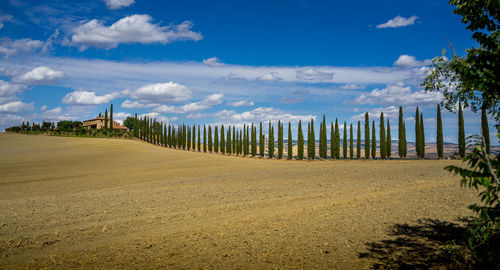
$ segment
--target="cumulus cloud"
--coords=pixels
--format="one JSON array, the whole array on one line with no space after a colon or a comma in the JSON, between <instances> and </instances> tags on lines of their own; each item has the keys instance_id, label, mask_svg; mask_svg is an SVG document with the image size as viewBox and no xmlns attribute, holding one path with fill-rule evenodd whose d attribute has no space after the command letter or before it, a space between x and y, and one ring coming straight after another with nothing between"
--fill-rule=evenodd
<instances>
[{"instance_id":1,"label":"cumulus cloud","mask_svg":"<svg viewBox=\"0 0 500 270\"><path fill-rule=\"evenodd\" d=\"M14 55L23 54L29 54L34 52L43 48L44 42L38 40L34 40L26 38L26 39L13 40L9 38L5 37L0 39L0 55L3 55L6 59Z\"/></svg>"},{"instance_id":2,"label":"cumulus cloud","mask_svg":"<svg viewBox=\"0 0 500 270\"><path fill-rule=\"evenodd\" d=\"M277 74L276 72L271 72L266 74L265 74L257 78L259 80L263 81L267 81L282 80Z\"/></svg>"},{"instance_id":3,"label":"cumulus cloud","mask_svg":"<svg viewBox=\"0 0 500 270\"><path fill-rule=\"evenodd\" d=\"M254 106L254 102L253 101L243 100L239 100L241 101L229 102L228 105L233 107L250 106Z\"/></svg>"},{"instance_id":4,"label":"cumulus cloud","mask_svg":"<svg viewBox=\"0 0 500 270\"><path fill-rule=\"evenodd\" d=\"M174 122L178 120L178 117L167 117L162 115L158 112L149 112L151 113L147 113L139 115L139 117L148 117L151 119L155 119L158 121L166 123L170 123Z\"/></svg>"},{"instance_id":5,"label":"cumulus cloud","mask_svg":"<svg viewBox=\"0 0 500 270\"><path fill-rule=\"evenodd\" d=\"M367 87L355 84L346 84L339 87L342 89L352 90L359 89L364 89Z\"/></svg>"},{"instance_id":6,"label":"cumulus cloud","mask_svg":"<svg viewBox=\"0 0 500 270\"><path fill-rule=\"evenodd\" d=\"M14 81L27 84L49 84L57 82L63 75L63 73L59 71L56 71L46 66L40 66L22 75L15 77Z\"/></svg>"},{"instance_id":7,"label":"cumulus cloud","mask_svg":"<svg viewBox=\"0 0 500 270\"><path fill-rule=\"evenodd\" d=\"M319 80L332 80L334 76L334 72L323 72L315 69L309 68L311 69L301 70L297 70L296 73L296 78L300 80L312 80L310 81Z\"/></svg>"},{"instance_id":8,"label":"cumulus cloud","mask_svg":"<svg viewBox=\"0 0 500 270\"><path fill-rule=\"evenodd\" d=\"M375 108L368 111L369 116L370 120L370 125L372 120L378 121L377 120L381 118L380 117L381 112L385 113L384 114L384 118L393 120L398 119L399 115L399 107L393 106L389 106L387 107L379 108ZM355 115L351 117L352 122L353 121L363 121L365 118L365 113L360 113L362 114Z\"/></svg>"},{"instance_id":9,"label":"cumulus cloud","mask_svg":"<svg viewBox=\"0 0 500 270\"><path fill-rule=\"evenodd\" d=\"M316 116L312 115L296 115L289 113L284 112L279 109L271 107L260 107L253 110L239 113L233 110L223 110L219 112L214 115L220 123L234 125L232 124L255 123L261 121L269 121L276 122L279 120L283 122L289 122L296 123L300 120L304 121L308 121L312 119L316 119Z\"/></svg>"},{"instance_id":10,"label":"cumulus cloud","mask_svg":"<svg viewBox=\"0 0 500 270\"><path fill-rule=\"evenodd\" d=\"M119 122L117 123L123 124L123 122L126 118L131 116L131 114L130 113L122 112L114 112L113 115L113 120Z\"/></svg>"},{"instance_id":11,"label":"cumulus cloud","mask_svg":"<svg viewBox=\"0 0 500 270\"><path fill-rule=\"evenodd\" d=\"M394 105L400 106L407 105L420 105L435 104L439 103L443 99L443 95L439 92L427 92L427 93L423 90L421 90L414 92L411 91L411 87L406 87L401 83L396 83L396 84L387 86L386 88L379 90L380 89L375 89L369 92L370 93L363 94L356 98L355 103L362 104L371 104Z\"/></svg>"},{"instance_id":12,"label":"cumulus cloud","mask_svg":"<svg viewBox=\"0 0 500 270\"><path fill-rule=\"evenodd\" d=\"M119 9L125 7L127 7L135 3L135 0L104 0L105 3L108 8L113 10L115 9Z\"/></svg>"},{"instance_id":13,"label":"cumulus cloud","mask_svg":"<svg viewBox=\"0 0 500 270\"><path fill-rule=\"evenodd\" d=\"M194 112L203 110L216 105L220 104L222 102L223 94L212 94L207 97L203 100L199 102L195 102L187 104L180 106L170 106L164 105L160 106L155 109L156 112L170 113L174 113L181 114Z\"/></svg>"},{"instance_id":14,"label":"cumulus cloud","mask_svg":"<svg viewBox=\"0 0 500 270\"><path fill-rule=\"evenodd\" d=\"M127 98L121 105L121 107L126 108L142 108L151 107L155 105L143 104L136 101L128 100Z\"/></svg>"},{"instance_id":15,"label":"cumulus cloud","mask_svg":"<svg viewBox=\"0 0 500 270\"><path fill-rule=\"evenodd\" d=\"M161 26L156 24L151 24L152 17L148 15L140 15L136 14L121 19L109 26L105 26L101 21L94 19L84 24L77 27L73 30L73 34L71 38L72 43L80 47L80 50L84 50L91 46L109 49L117 47L121 43L127 44L134 43L148 44L155 43L167 44L175 41L188 40L192 40L197 41L202 39L201 33L190 31L194 24L188 20L178 25Z\"/></svg>"},{"instance_id":16,"label":"cumulus cloud","mask_svg":"<svg viewBox=\"0 0 500 270\"><path fill-rule=\"evenodd\" d=\"M9 22L13 21L13 17L11 15L5 14L7 15L0 15L0 28L1 30L4 26L3 22Z\"/></svg>"},{"instance_id":17,"label":"cumulus cloud","mask_svg":"<svg viewBox=\"0 0 500 270\"><path fill-rule=\"evenodd\" d=\"M171 103L180 102L184 102L188 100L191 96L191 91L185 86L181 84L170 81L166 83L161 83L146 85L139 88L131 93L131 97L137 100L142 103L151 104Z\"/></svg>"},{"instance_id":18,"label":"cumulus cloud","mask_svg":"<svg viewBox=\"0 0 500 270\"><path fill-rule=\"evenodd\" d=\"M400 55L397 60L393 63L393 65L403 67L418 67L423 65L427 65L431 63L432 61L431 59L420 61L416 59L416 57L408 55Z\"/></svg>"},{"instance_id":19,"label":"cumulus cloud","mask_svg":"<svg viewBox=\"0 0 500 270\"><path fill-rule=\"evenodd\" d=\"M221 66L225 64L221 62L219 58L215 57L210 57L212 58L205 59L203 60L203 64L209 65L210 66Z\"/></svg>"},{"instance_id":20,"label":"cumulus cloud","mask_svg":"<svg viewBox=\"0 0 500 270\"><path fill-rule=\"evenodd\" d=\"M24 85L12 83L1 80L0 81L0 98L13 97L14 95L14 97L18 94L22 93L27 87Z\"/></svg>"},{"instance_id":21,"label":"cumulus cloud","mask_svg":"<svg viewBox=\"0 0 500 270\"><path fill-rule=\"evenodd\" d=\"M405 18L398 15L392 19L389 20L385 23L377 25L376 28L395 28L402 27L410 25L413 25L418 17L416 16L412 16L408 18Z\"/></svg>"},{"instance_id":22,"label":"cumulus cloud","mask_svg":"<svg viewBox=\"0 0 500 270\"><path fill-rule=\"evenodd\" d=\"M33 104L30 104L19 101L15 101L0 105L0 112L17 113L26 111L31 110L33 110Z\"/></svg>"},{"instance_id":23,"label":"cumulus cloud","mask_svg":"<svg viewBox=\"0 0 500 270\"><path fill-rule=\"evenodd\" d=\"M95 92L82 90L76 90L65 95L62 100L62 103L74 105L91 105L104 104L108 103L112 100L117 98L121 95L117 92L114 92L106 95L98 96Z\"/></svg>"}]
</instances>

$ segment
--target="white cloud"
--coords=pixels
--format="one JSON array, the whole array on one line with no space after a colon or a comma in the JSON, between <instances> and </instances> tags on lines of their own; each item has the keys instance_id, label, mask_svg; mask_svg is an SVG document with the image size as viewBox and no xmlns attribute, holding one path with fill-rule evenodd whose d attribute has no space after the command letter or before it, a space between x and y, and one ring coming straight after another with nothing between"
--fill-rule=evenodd
<instances>
[{"instance_id":1,"label":"white cloud","mask_svg":"<svg viewBox=\"0 0 500 270\"><path fill-rule=\"evenodd\" d=\"M7 15L0 15L0 28L1 30L4 26L3 22L11 22L13 21L13 17L11 15L5 14Z\"/></svg>"},{"instance_id":2,"label":"white cloud","mask_svg":"<svg viewBox=\"0 0 500 270\"><path fill-rule=\"evenodd\" d=\"M399 115L399 107L393 106L387 106L389 107L370 109L372 110L368 111L369 116L370 120L370 125L374 119L376 123L380 118L380 115L382 111L384 114L384 118L393 120L398 119ZM365 113L362 113L349 118L353 121L364 120L365 118Z\"/></svg>"},{"instance_id":3,"label":"white cloud","mask_svg":"<svg viewBox=\"0 0 500 270\"><path fill-rule=\"evenodd\" d=\"M193 24L189 21L185 21L178 25L161 26L151 23L152 17L148 15L140 15L136 14L121 19L109 26L105 26L101 21L94 19L74 29L71 39L72 43L79 46L80 50L84 50L92 46L109 49L117 47L121 43L127 44L134 43L148 44L155 43L167 44L175 41L188 40L192 40L197 41L202 39L202 34L191 31Z\"/></svg>"},{"instance_id":4,"label":"white cloud","mask_svg":"<svg viewBox=\"0 0 500 270\"><path fill-rule=\"evenodd\" d=\"M2 55L6 58L9 58L11 56L23 53L24 54L29 54L40 49L44 47L44 42L38 40L34 40L26 38L27 39L12 40L9 38L0 38L0 55Z\"/></svg>"},{"instance_id":5,"label":"white cloud","mask_svg":"<svg viewBox=\"0 0 500 270\"><path fill-rule=\"evenodd\" d=\"M0 112L17 113L26 111L30 110L33 110L33 104L29 104L19 101L15 101L0 105Z\"/></svg>"},{"instance_id":6,"label":"white cloud","mask_svg":"<svg viewBox=\"0 0 500 270\"><path fill-rule=\"evenodd\" d=\"M170 117L162 116L160 113L156 112L152 112L148 113L139 115L139 117L144 117L146 116L150 118L151 119L155 119L158 121L163 122L168 124L174 122L178 120L178 117Z\"/></svg>"},{"instance_id":7,"label":"white cloud","mask_svg":"<svg viewBox=\"0 0 500 270\"><path fill-rule=\"evenodd\" d=\"M311 69L301 70L297 70L296 73L296 78L300 80L332 80L334 76L334 72L325 72L310 68Z\"/></svg>"},{"instance_id":8,"label":"white cloud","mask_svg":"<svg viewBox=\"0 0 500 270\"><path fill-rule=\"evenodd\" d=\"M112 100L117 98L121 95L117 92L115 92L105 95L99 96L94 92L82 90L78 90L69 93L62 98L62 103L76 105L91 105L104 104L108 103Z\"/></svg>"},{"instance_id":9,"label":"white cloud","mask_svg":"<svg viewBox=\"0 0 500 270\"><path fill-rule=\"evenodd\" d=\"M26 120L26 118L25 117L13 114L2 114L0 118L0 127L2 127L0 130L4 129L6 127L12 126L16 125L16 126L21 124L22 122Z\"/></svg>"},{"instance_id":10,"label":"white cloud","mask_svg":"<svg viewBox=\"0 0 500 270\"><path fill-rule=\"evenodd\" d=\"M363 94L356 98L355 103L362 104L370 104L393 105L401 106L408 105L422 105L435 104L440 103L444 96L439 92L427 92L427 93L423 90L412 92L410 86L404 87L403 83L397 83L393 85L389 85L385 88L380 90L379 89L375 89L370 92L366 94Z\"/></svg>"},{"instance_id":11,"label":"white cloud","mask_svg":"<svg viewBox=\"0 0 500 270\"><path fill-rule=\"evenodd\" d=\"M276 72L271 72L266 74L265 74L257 78L259 80L263 81L267 81L282 80L277 74Z\"/></svg>"},{"instance_id":12,"label":"white cloud","mask_svg":"<svg viewBox=\"0 0 500 270\"><path fill-rule=\"evenodd\" d=\"M413 25L418 17L416 16L412 16L408 18L405 18L398 15L392 19L391 19L385 23L377 25L376 28L395 28L402 27L410 25Z\"/></svg>"},{"instance_id":13,"label":"white cloud","mask_svg":"<svg viewBox=\"0 0 500 270\"><path fill-rule=\"evenodd\" d=\"M296 123L300 120L304 121L308 121L312 119L316 119L316 116L312 115L296 115L289 113L284 112L280 109L269 107L260 107L253 110L240 113L232 110L223 110L219 112L214 115L218 119L220 123L234 125L232 124L255 123L262 121L269 121L276 122L279 120L284 123L289 122Z\"/></svg>"},{"instance_id":14,"label":"white cloud","mask_svg":"<svg viewBox=\"0 0 500 270\"><path fill-rule=\"evenodd\" d=\"M339 87L342 89L354 90L357 89L364 89L367 87L355 84L346 84Z\"/></svg>"},{"instance_id":15,"label":"white cloud","mask_svg":"<svg viewBox=\"0 0 500 270\"><path fill-rule=\"evenodd\" d=\"M63 73L59 71L52 70L52 69L46 66L40 66L22 75L15 77L13 80L17 82L28 84L49 84L57 82L63 75Z\"/></svg>"},{"instance_id":16,"label":"white cloud","mask_svg":"<svg viewBox=\"0 0 500 270\"><path fill-rule=\"evenodd\" d=\"M223 95L221 94L212 94L203 100L199 102L195 102L187 104L180 106L170 106L164 105L160 106L155 109L156 112L170 113L174 113L181 114L194 112L203 110L208 108L211 106L217 105L221 103L222 101Z\"/></svg>"},{"instance_id":17,"label":"white cloud","mask_svg":"<svg viewBox=\"0 0 500 270\"><path fill-rule=\"evenodd\" d=\"M47 108L47 106L45 105L41 106L40 109L41 111L45 111Z\"/></svg>"},{"instance_id":18,"label":"white cloud","mask_svg":"<svg viewBox=\"0 0 500 270\"><path fill-rule=\"evenodd\" d=\"M135 0L104 0L105 3L108 8L113 10L115 9L119 9L125 7L127 7L135 3Z\"/></svg>"},{"instance_id":19,"label":"white cloud","mask_svg":"<svg viewBox=\"0 0 500 270\"><path fill-rule=\"evenodd\" d=\"M188 100L191 96L191 92L186 86L171 81L167 83L161 83L146 85L139 88L131 93L131 97L139 101L139 102L151 104L166 103L183 102Z\"/></svg>"},{"instance_id":20,"label":"white cloud","mask_svg":"<svg viewBox=\"0 0 500 270\"><path fill-rule=\"evenodd\" d=\"M243 100L239 100L241 101L229 102L228 105L233 107L250 106L254 106L254 102L253 101Z\"/></svg>"},{"instance_id":21,"label":"white cloud","mask_svg":"<svg viewBox=\"0 0 500 270\"><path fill-rule=\"evenodd\" d=\"M397 60L393 63L393 65L403 67L417 67L430 64L432 63L432 60L430 59L425 60L421 61L417 60L414 56L406 55L400 55Z\"/></svg>"},{"instance_id":22,"label":"white cloud","mask_svg":"<svg viewBox=\"0 0 500 270\"><path fill-rule=\"evenodd\" d=\"M19 94L23 92L27 87L25 85L17 84L12 83L1 80L0 81L0 102L2 98L15 98L17 94Z\"/></svg>"},{"instance_id":23,"label":"white cloud","mask_svg":"<svg viewBox=\"0 0 500 270\"><path fill-rule=\"evenodd\" d=\"M204 58L203 63L210 66L221 66L225 64L221 62L220 63L220 59L216 57L210 57L212 58L205 59Z\"/></svg>"},{"instance_id":24,"label":"white cloud","mask_svg":"<svg viewBox=\"0 0 500 270\"><path fill-rule=\"evenodd\" d=\"M113 120L119 122L121 124L123 124L123 121L128 117L132 115L130 113L122 112L114 112L113 115Z\"/></svg>"},{"instance_id":25,"label":"white cloud","mask_svg":"<svg viewBox=\"0 0 500 270\"><path fill-rule=\"evenodd\" d=\"M136 101L132 101L127 99L121 105L121 107L126 108L142 108L151 107L151 105L145 104L140 103Z\"/></svg>"}]
</instances>

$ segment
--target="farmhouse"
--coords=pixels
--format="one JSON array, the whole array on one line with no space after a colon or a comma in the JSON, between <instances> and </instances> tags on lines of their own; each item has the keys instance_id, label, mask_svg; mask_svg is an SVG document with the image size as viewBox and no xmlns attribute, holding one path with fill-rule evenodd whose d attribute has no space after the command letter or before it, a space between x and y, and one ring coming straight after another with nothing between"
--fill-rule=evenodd
<instances>
[{"instance_id":1,"label":"farmhouse","mask_svg":"<svg viewBox=\"0 0 500 270\"><path fill-rule=\"evenodd\" d=\"M83 127L87 129L100 129L104 128L104 117L97 117L97 118L86 120L83 121ZM126 127L115 121L113 121L113 129L116 130L127 131L130 129Z\"/></svg>"}]
</instances>

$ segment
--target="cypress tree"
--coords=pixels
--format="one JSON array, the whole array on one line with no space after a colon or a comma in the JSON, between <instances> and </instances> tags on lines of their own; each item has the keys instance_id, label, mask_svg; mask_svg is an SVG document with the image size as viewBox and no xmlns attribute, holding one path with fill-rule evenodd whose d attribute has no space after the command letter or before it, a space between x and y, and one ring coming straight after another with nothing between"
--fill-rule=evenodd
<instances>
[{"instance_id":1,"label":"cypress tree","mask_svg":"<svg viewBox=\"0 0 500 270\"><path fill-rule=\"evenodd\" d=\"M186 147L189 152L191 145L191 130L189 127L187 130L187 145Z\"/></svg>"},{"instance_id":2,"label":"cypress tree","mask_svg":"<svg viewBox=\"0 0 500 270\"><path fill-rule=\"evenodd\" d=\"M268 148L268 154L269 158L273 158L274 156L274 132L273 125L272 127L270 120L269 123L269 131Z\"/></svg>"},{"instance_id":3,"label":"cypress tree","mask_svg":"<svg viewBox=\"0 0 500 270\"><path fill-rule=\"evenodd\" d=\"M330 155L331 159L335 159L335 133L334 129L333 122L331 122L330 135Z\"/></svg>"},{"instance_id":4,"label":"cypress tree","mask_svg":"<svg viewBox=\"0 0 500 270\"><path fill-rule=\"evenodd\" d=\"M221 125L220 134L220 150L221 154L225 155L225 143L226 145L224 134L225 134L224 131L224 127L225 126Z\"/></svg>"},{"instance_id":5,"label":"cypress tree","mask_svg":"<svg viewBox=\"0 0 500 270\"><path fill-rule=\"evenodd\" d=\"M208 150L211 154L213 149L212 145L213 147L212 142L212 132L210 124L208 127Z\"/></svg>"},{"instance_id":6,"label":"cypress tree","mask_svg":"<svg viewBox=\"0 0 500 270\"><path fill-rule=\"evenodd\" d=\"M242 154L243 150L243 140L242 133L240 130L239 137L239 153Z\"/></svg>"},{"instance_id":7,"label":"cypress tree","mask_svg":"<svg viewBox=\"0 0 500 270\"><path fill-rule=\"evenodd\" d=\"M424 158L425 156L425 138L424 127L423 116L421 112L420 119L420 132L419 132L421 137L420 138L420 148L421 158Z\"/></svg>"},{"instance_id":8,"label":"cypress tree","mask_svg":"<svg viewBox=\"0 0 500 270\"><path fill-rule=\"evenodd\" d=\"M487 114L485 109L483 107L481 110L481 134L484 139L484 146L487 154L489 155L490 153L490 140L488 123Z\"/></svg>"},{"instance_id":9,"label":"cypress tree","mask_svg":"<svg viewBox=\"0 0 500 270\"><path fill-rule=\"evenodd\" d=\"M106 107L105 111L104 122L104 128L102 129L107 130L108 130L108 112Z\"/></svg>"},{"instance_id":10,"label":"cypress tree","mask_svg":"<svg viewBox=\"0 0 500 270\"><path fill-rule=\"evenodd\" d=\"M247 128L246 124L244 124L243 129L243 138L242 145L243 151L243 155L248 155L247 149L246 144L247 146Z\"/></svg>"},{"instance_id":11,"label":"cypress tree","mask_svg":"<svg viewBox=\"0 0 500 270\"><path fill-rule=\"evenodd\" d=\"M420 148L420 121L419 119L420 115L419 110L417 105L415 116L415 149L417 153L417 157L419 158L421 157Z\"/></svg>"},{"instance_id":12,"label":"cypress tree","mask_svg":"<svg viewBox=\"0 0 500 270\"><path fill-rule=\"evenodd\" d=\"M214 152L217 153L219 152L219 142L218 127L219 126L215 125L214 132Z\"/></svg>"},{"instance_id":13,"label":"cypress tree","mask_svg":"<svg viewBox=\"0 0 500 270\"><path fill-rule=\"evenodd\" d=\"M390 159L392 152L392 140L391 136L390 123L389 119L387 119L387 141L386 145L387 149L386 152L386 156L389 160Z\"/></svg>"},{"instance_id":14,"label":"cypress tree","mask_svg":"<svg viewBox=\"0 0 500 270\"><path fill-rule=\"evenodd\" d=\"M314 125L314 121L315 120L311 119L309 136L308 139L308 158L314 160L315 158L315 138Z\"/></svg>"},{"instance_id":15,"label":"cypress tree","mask_svg":"<svg viewBox=\"0 0 500 270\"><path fill-rule=\"evenodd\" d=\"M398 131L398 154L400 158L404 158L405 156L404 152L405 152L403 148L405 144L404 136L405 136L404 128L404 124L403 111L401 105L399 108L399 112Z\"/></svg>"},{"instance_id":16,"label":"cypress tree","mask_svg":"<svg viewBox=\"0 0 500 270\"><path fill-rule=\"evenodd\" d=\"M169 124L167 129L166 142L167 146L170 147L171 147L171 125Z\"/></svg>"},{"instance_id":17,"label":"cypress tree","mask_svg":"<svg viewBox=\"0 0 500 270\"><path fill-rule=\"evenodd\" d=\"M250 142L249 137L250 139L249 130L249 125L247 125L246 136L246 141L245 148L246 154L244 155L249 155L250 152L249 149Z\"/></svg>"},{"instance_id":18,"label":"cypress tree","mask_svg":"<svg viewBox=\"0 0 500 270\"><path fill-rule=\"evenodd\" d=\"M379 140L380 146L380 155L381 159L385 159L386 157L386 142L385 129L383 112L381 112L380 121L380 132L379 130L380 136Z\"/></svg>"},{"instance_id":19,"label":"cypress tree","mask_svg":"<svg viewBox=\"0 0 500 270\"><path fill-rule=\"evenodd\" d=\"M288 130L287 147L287 153L289 161L291 158L292 160L293 154L293 148L292 135L291 124L289 120Z\"/></svg>"},{"instance_id":20,"label":"cypress tree","mask_svg":"<svg viewBox=\"0 0 500 270\"><path fill-rule=\"evenodd\" d=\"M235 144L236 148L235 152L237 156L238 155L240 154L239 141L239 131L236 131L236 137Z\"/></svg>"},{"instance_id":21,"label":"cypress tree","mask_svg":"<svg viewBox=\"0 0 500 270\"><path fill-rule=\"evenodd\" d=\"M360 122L358 119L357 132L357 145L356 158L359 159L361 158L361 133L360 126Z\"/></svg>"},{"instance_id":22,"label":"cypress tree","mask_svg":"<svg viewBox=\"0 0 500 270\"><path fill-rule=\"evenodd\" d=\"M231 126L229 126L227 132L226 147L226 151L228 155L229 153L229 156L232 152L231 137Z\"/></svg>"},{"instance_id":23,"label":"cypress tree","mask_svg":"<svg viewBox=\"0 0 500 270\"><path fill-rule=\"evenodd\" d=\"M175 126L172 126L172 148L177 148L177 137L175 129Z\"/></svg>"},{"instance_id":24,"label":"cypress tree","mask_svg":"<svg viewBox=\"0 0 500 270\"><path fill-rule=\"evenodd\" d=\"M164 133L165 135L164 130L164 124L165 123L161 122L160 127L160 145L163 146L164 146Z\"/></svg>"},{"instance_id":25,"label":"cypress tree","mask_svg":"<svg viewBox=\"0 0 500 270\"><path fill-rule=\"evenodd\" d=\"M372 130L371 147L371 153L372 159L376 159L376 136L375 131L376 133L375 127L375 123L376 122L372 121Z\"/></svg>"},{"instance_id":26,"label":"cypress tree","mask_svg":"<svg viewBox=\"0 0 500 270\"><path fill-rule=\"evenodd\" d=\"M335 152L336 159L340 159L340 130L339 128L337 119L336 118L335 127Z\"/></svg>"},{"instance_id":27,"label":"cypress tree","mask_svg":"<svg viewBox=\"0 0 500 270\"><path fill-rule=\"evenodd\" d=\"M327 147L328 149L327 142L327 132L325 116L323 116L323 131L322 135L323 139L323 158L326 159L327 159Z\"/></svg>"},{"instance_id":28,"label":"cypress tree","mask_svg":"<svg viewBox=\"0 0 500 270\"><path fill-rule=\"evenodd\" d=\"M346 122L344 122L344 128L343 132L344 130L343 137L343 158L346 159L347 159L347 129Z\"/></svg>"},{"instance_id":29,"label":"cypress tree","mask_svg":"<svg viewBox=\"0 0 500 270\"><path fill-rule=\"evenodd\" d=\"M197 148L198 152L201 152L201 142L202 144L201 138L200 125L198 125L198 141Z\"/></svg>"},{"instance_id":30,"label":"cypress tree","mask_svg":"<svg viewBox=\"0 0 500 270\"><path fill-rule=\"evenodd\" d=\"M354 150L353 145L354 145L353 136L353 127L351 122L350 127L350 132L349 145L350 153L349 151L350 155L349 154L351 160L352 159L353 159L354 154Z\"/></svg>"},{"instance_id":31,"label":"cypress tree","mask_svg":"<svg viewBox=\"0 0 500 270\"><path fill-rule=\"evenodd\" d=\"M311 130L310 123L308 123L308 132L307 143L308 141L307 150L307 155L308 159L311 159Z\"/></svg>"},{"instance_id":32,"label":"cypress tree","mask_svg":"<svg viewBox=\"0 0 500 270\"><path fill-rule=\"evenodd\" d=\"M443 137L442 122L440 106L441 105L437 104L437 124L436 139L437 153L439 158L441 159L444 157L443 148Z\"/></svg>"},{"instance_id":33,"label":"cypress tree","mask_svg":"<svg viewBox=\"0 0 500 270\"><path fill-rule=\"evenodd\" d=\"M135 113L134 120L133 128L133 132L135 137L138 137L138 124L137 113Z\"/></svg>"},{"instance_id":34,"label":"cypress tree","mask_svg":"<svg viewBox=\"0 0 500 270\"><path fill-rule=\"evenodd\" d=\"M265 153L265 140L263 136L263 131L262 122L261 120L259 129L260 131L259 136L260 156L263 157L264 157Z\"/></svg>"},{"instance_id":35,"label":"cypress tree","mask_svg":"<svg viewBox=\"0 0 500 270\"><path fill-rule=\"evenodd\" d=\"M404 155L403 153L403 158L406 158L407 156L407 148L406 131L405 124L403 121L403 143L404 141L403 148L402 148Z\"/></svg>"},{"instance_id":36,"label":"cypress tree","mask_svg":"<svg viewBox=\"0 0 500 270\"><path fill-rule=\"evenodd\" d=\"M299 160L302 160L304 157L304 139L302 129L301 120L299 120L298 131L298 137L297 148L298 146L297 152L297 156Z\"/></svg>"},{"instance_id":37,"label":"cypress tree","mask_svg":"<svg viewBox=\"0 0 500 270\"><path fill-rule=\"evenodd\" d=\"M252 156L256 156L257 152L257 143L256 128L252 122L251 127L251 146L251 152Z\"/></svg>"},{"instance_id":38,"label":"cypress tree","mask_svg":"<svg viewBox=\"0 0 500 270\"><path fill-rule=\"evenodd\" d=\"M113 131L113 104L111 104L110 109L110 130Z\"/></svg>"},{"instance_id":39,"label":"cypress tree","mask_svg":"<svg viewBox=\"0 0 500 270\"><path fill-rule=\"evenodd\" d=\"M207 130L205 124L203 130L204 131L203 134L203 152L205 152L206 154L207 150Z\"/></svg>"},{"instance_id":40,"label":"cypress tree","mask_svg":"<svg viewBox=\"0 0 500 270\"><path fill-rule=\"evenodd\" d=\"M318 151L319 158L324 158L322 157L323 151L323 140L322 136L323 132L323 122L320 122L319 133L319 142L318 147L319 153Z\"/></svg>"},{"instance_id":41,"label":"cypress tree","mask_svg":"<svg viewBox=\"0 0 500 270\"><path fill-rule=\"evenodd\" d=\"M365 158L368 159L370 158L370 133L369 120L369 116L367 111L365 114L365 124L364 128L365 134L364 148L365 152Z\"/></svg>"},{"instance_id":42,"label":"cypress tree","mask_svg":"<svg viewBox=\"0 0 500 270\"><path fill-rule=\"evenodd\" d=\"M236 147L237 139L235 126L233 124L233 134L232 147L232 151L235 155L237 151L236 152Z\"/></svg>"},{"instance_id":43,"label":"cypress tree","mask_svg":"<svg viewBox=\"0 0 500 270\"><path fill-rule=\"evenodd\" d=\"M279 119L278 124L278 159L282 159L283 155L283 127Z\"/></svg>"},{"instance_id":44,"label":"cypress tree","mask_svg":"<svg viewBox=\"0 0 500 270\"><path fill-rule=\"evenodd\" d=\"M193 125L192 130L192 147L193 151L196 151L196 127L197 126Z\"/></svg>"}]
</instances>

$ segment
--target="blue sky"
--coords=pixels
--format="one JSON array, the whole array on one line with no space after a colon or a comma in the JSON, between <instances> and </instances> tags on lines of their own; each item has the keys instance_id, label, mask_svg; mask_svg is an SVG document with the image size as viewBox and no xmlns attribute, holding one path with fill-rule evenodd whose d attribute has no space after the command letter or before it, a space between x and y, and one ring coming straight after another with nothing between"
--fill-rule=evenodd
<instances>
[{"instance_id":1,"label":"blue sky","mask_svg":"<svg viewBox=\"0 0 500 270\"><path fill-rule=\"evenodd\" d=\"M475 45L458 16L452 14L453 7L442 1L267 1L159 1L129 0L75 1L28 1L12 0L0 2L0 130L23 121L60 120L67 119L82 120L95 116L113 102L115 109L115 118L122 121L129 114L149 115L165 122L194 124L236 124L273 120L291 121L294 126L301 120L320 119L324 113L328 121L340 120L355 123L367 111L377 123L381 110L390 119L393 137L397 139L397 108L403 105L409 141L413 140L413 116L417 105L424 113L427 141L435 139L435 108L441 97L441 93L424 93L420 85L431 59L440 55L443 48L448 48L447 37L460 54ZM443 112L445 141L457 142L456 114ZM466 134L478 133L480 124L477 115L465 110Z\"/></svg>"}]
</instances>

